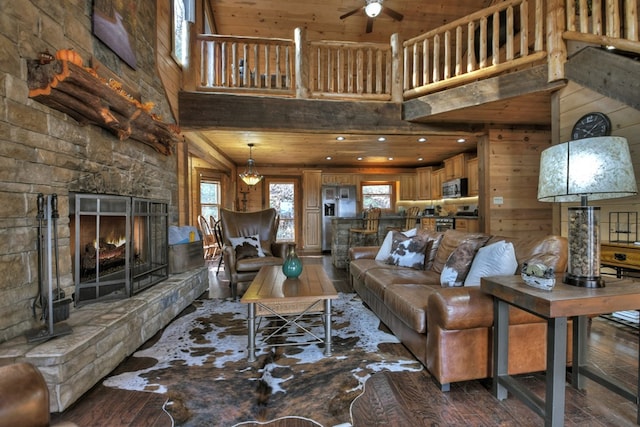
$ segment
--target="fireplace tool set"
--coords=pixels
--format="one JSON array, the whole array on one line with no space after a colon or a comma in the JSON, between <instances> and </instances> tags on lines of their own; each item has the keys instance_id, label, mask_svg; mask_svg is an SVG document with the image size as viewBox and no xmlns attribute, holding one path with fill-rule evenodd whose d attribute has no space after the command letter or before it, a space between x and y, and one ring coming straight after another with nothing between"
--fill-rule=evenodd
<instances>
[{"instance_id":1,"label":"fireplace tool set","mask_svg":"<svg viewBox=\"0 0 640 427\"><path fill-rule=\"evenodd\" d=\"M38 208L37 218L38 222L38 239L37 243L38 261L38 279L39 287L38 294L32 306L34 317L37 317L36 313L39 305L42 312L41 320L45 323L43 327L35 328L27 333L27 341L31 342L48 340L54 337L70 334L72 330L69 326L60 322L69 318L69 307L72 298L65 298L65 294L60 285L59 262L59 244L57 228L57 221L59 217L57 202L57 193L46 197L42 194L38 194L37 204ZM55 273L56 288L54 293L53 284L54 269Z\"/></svg>"}]
</instances>

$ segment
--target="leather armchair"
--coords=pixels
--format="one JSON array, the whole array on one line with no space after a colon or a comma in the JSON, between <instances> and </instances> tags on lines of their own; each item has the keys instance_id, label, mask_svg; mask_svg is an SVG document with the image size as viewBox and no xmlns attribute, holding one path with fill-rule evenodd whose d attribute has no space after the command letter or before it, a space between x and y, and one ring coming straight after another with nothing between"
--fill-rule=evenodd
<instances>
[{"instance_id":1,"label":"leather armchair","mask_svg":"<svg viewBox=\"0 0 640 427\"><path fill-rule=\"evenodd\" d=\"M222 227L224 268L231 287L233 296L236 296L238 283L249 282L253 280L262 266L275 265L282 265L290 242L276 243L276 239L279 222L279 216L274 208L252 212L238 212L221 208L220 217ZM230 237L245 237L259 235L261 247L266 256L260 257L237 259Z\"/></svg>"}]
</instances>

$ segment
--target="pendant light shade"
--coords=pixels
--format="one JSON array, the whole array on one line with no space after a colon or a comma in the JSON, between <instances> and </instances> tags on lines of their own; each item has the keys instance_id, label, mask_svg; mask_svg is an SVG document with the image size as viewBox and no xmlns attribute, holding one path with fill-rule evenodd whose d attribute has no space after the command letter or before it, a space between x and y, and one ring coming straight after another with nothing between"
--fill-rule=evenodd
<instances>
[{"instance_id":1,"label":"pendant light shade","mask_svg":"<svg viewBox=\"0 0 640 427\"><path fill-rule=\"evenodd\" d=\"M255 166L255 162L252 157L252 147L255 145L251 143L247 145L250 147L250 153L249 158L247 162L247 165L244 172L239 175L243 182L250 186L256 185L258 183L262 180L263 176L259 174Z\"/></svg>"}]
</instances>

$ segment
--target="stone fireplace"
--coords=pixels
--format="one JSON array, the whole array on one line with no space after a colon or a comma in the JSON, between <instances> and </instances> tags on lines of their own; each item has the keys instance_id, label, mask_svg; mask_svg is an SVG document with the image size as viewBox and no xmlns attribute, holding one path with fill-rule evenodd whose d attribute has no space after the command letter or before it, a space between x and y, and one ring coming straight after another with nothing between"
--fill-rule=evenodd
<instances>
[{"instance_id":1,"label":"stone fireplace","mask_svg":"<svg viewBox=\"0 0 640 427\"><path fill-rule=\"evenodd\" d=\"M74 298L76 305L98 301L127 298L168 278L168 212L166 203L126 196L73 193L69 197L70 242L72 258L72 268L75 287Z\"/></svg>"}]
</instances>

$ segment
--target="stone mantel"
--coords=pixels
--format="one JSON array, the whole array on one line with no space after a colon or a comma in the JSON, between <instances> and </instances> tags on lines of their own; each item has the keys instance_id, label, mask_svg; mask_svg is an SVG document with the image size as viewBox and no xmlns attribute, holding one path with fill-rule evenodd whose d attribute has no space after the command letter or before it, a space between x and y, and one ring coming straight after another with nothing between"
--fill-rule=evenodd
<instances>
[{"instance_id":1,"label":"stone mantel","mask_svg":"<svg viewBox=\"0 0 640 427\"><path fill-rule=\"evenodd\" d=\"M348 264L349 232L349 228L360 228L364 225L361 217L349 218L338 217L331 220L332 233L331 252L333 266L337 268L346 268ZM400 228L404 227L406 218L400 215L394 215L390 216L381 216L378 229L378 244L381 244L389 228ZM362 246L364 242L359 238L353 242L353 246ZM375 245L373 237L369 236L367 239L367 245Z\"/></svg>"}]
</instances>

